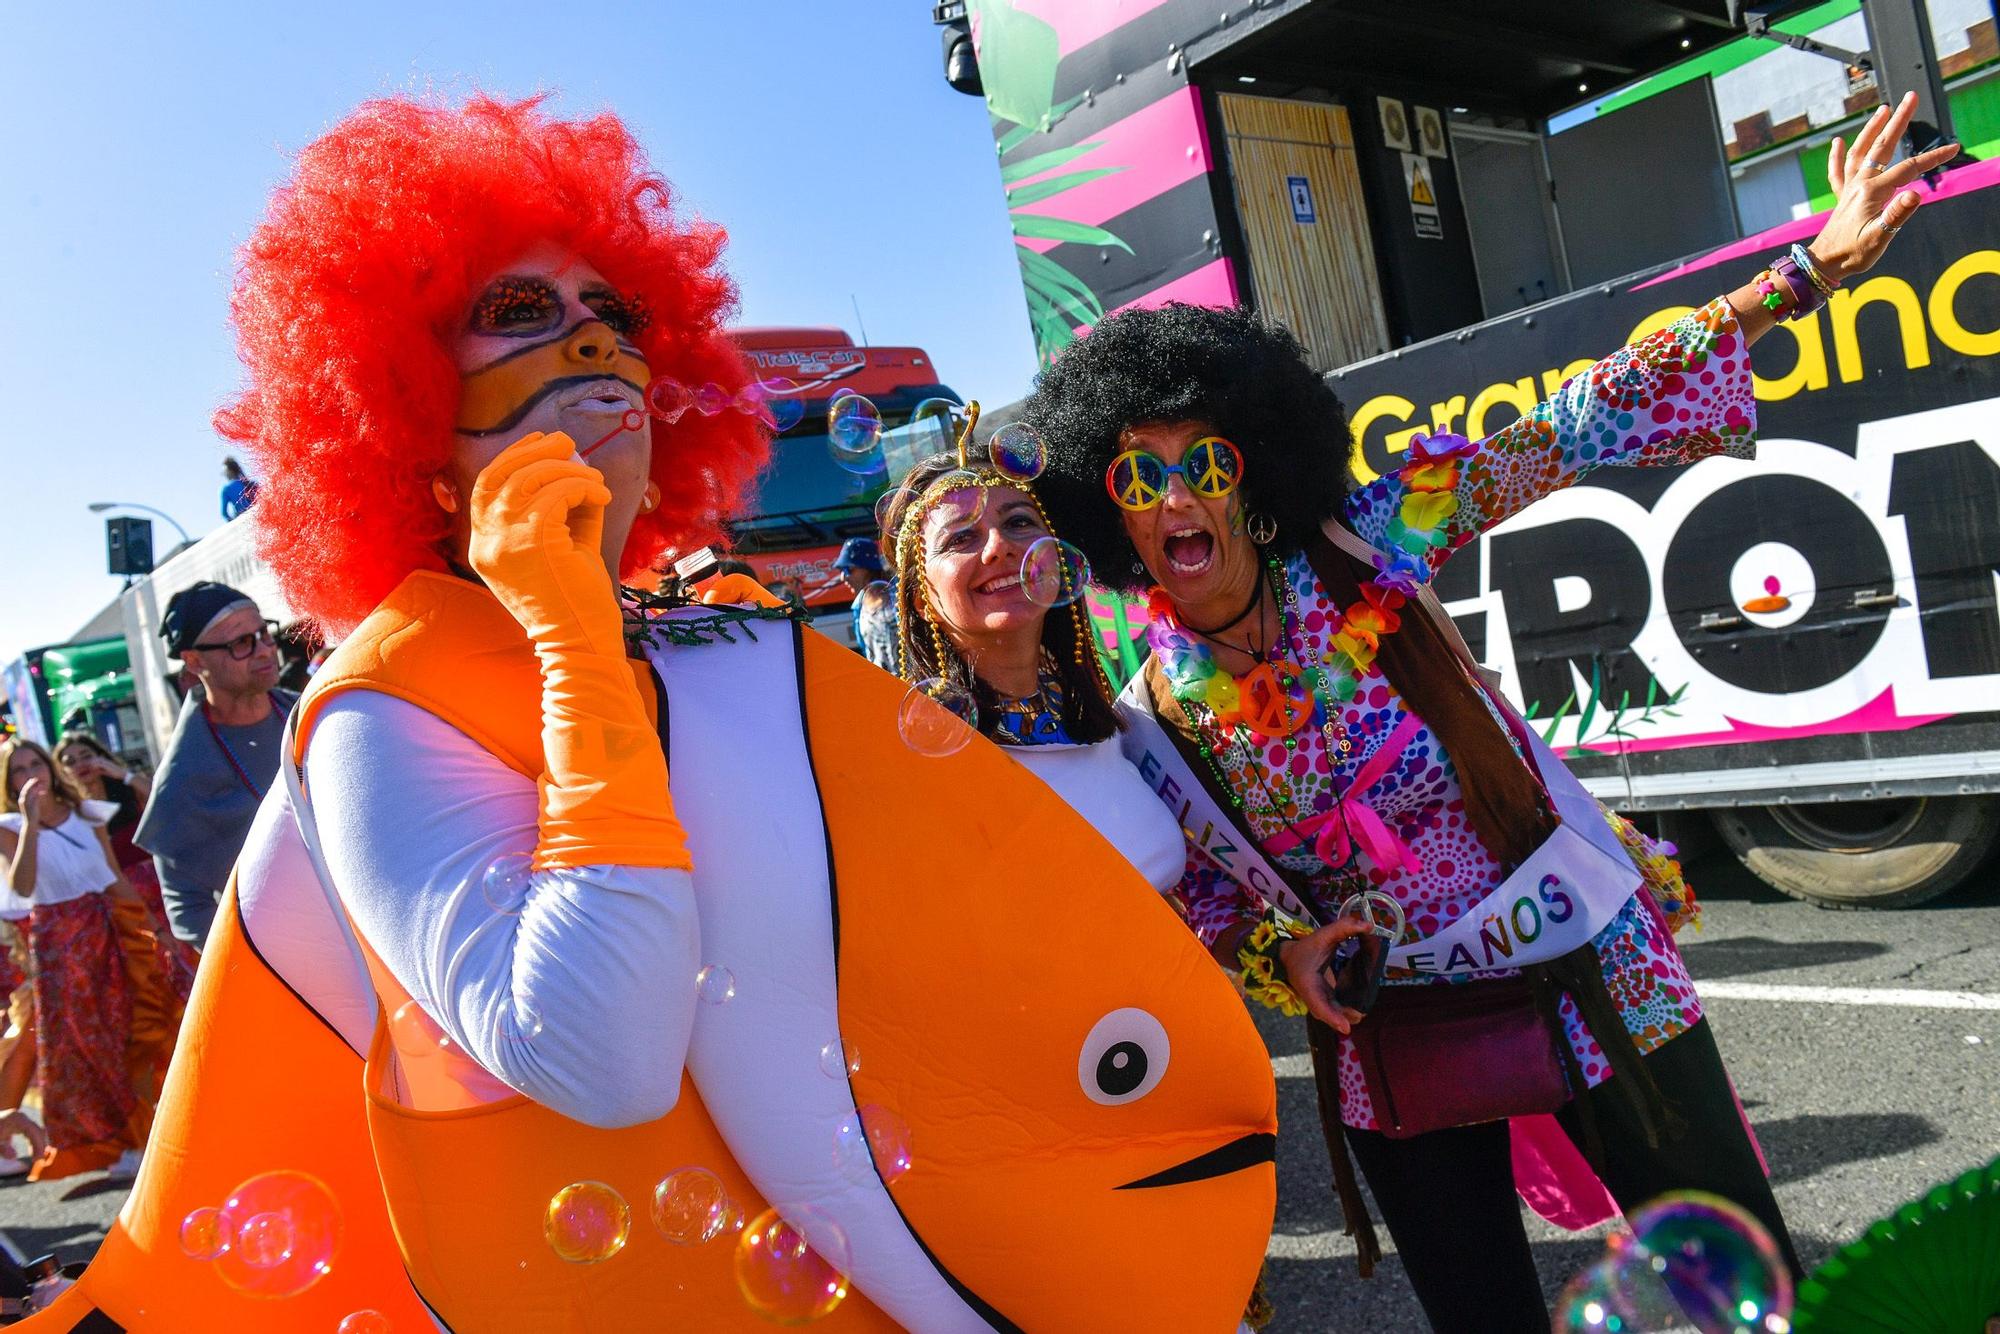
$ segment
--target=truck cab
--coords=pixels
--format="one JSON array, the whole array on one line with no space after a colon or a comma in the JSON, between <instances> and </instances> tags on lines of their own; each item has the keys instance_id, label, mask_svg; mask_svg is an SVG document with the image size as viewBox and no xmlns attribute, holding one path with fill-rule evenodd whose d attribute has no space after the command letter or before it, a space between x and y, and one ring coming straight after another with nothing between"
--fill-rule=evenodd
<instances>
[{"instance_id":1,"label":"truck cab","mask_svg":"<svg viewBox=\"0 0 2000 1334\"><path fill-rule=\"evenodd\" d=\"M761 380L790 380L803 415L773 441L772 458L743 512L728 524L733 556L748 563L767 586L796 590L813 613L815 627L852 647L848 609L854 596L831 566L848 538L876 536L875 501L919 456L941 446L944 436L929 413L959 406L959 396L940 381L929 355L922 348L858 346L843 330L828 328L742 328L732 333ZM873 402L883 425L881 447L860 458L842 457L828 439L828 410L835 395L856 393Z\"/></svg>"}]
</instances>

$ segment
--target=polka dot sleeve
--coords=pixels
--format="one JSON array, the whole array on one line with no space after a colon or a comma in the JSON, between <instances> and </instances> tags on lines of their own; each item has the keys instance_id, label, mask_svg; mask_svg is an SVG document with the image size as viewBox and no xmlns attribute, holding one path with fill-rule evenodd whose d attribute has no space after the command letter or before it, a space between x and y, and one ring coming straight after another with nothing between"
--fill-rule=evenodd
<instances>
[{"instance_id":1,"label":"polka dot sleeve","mask_svg":"<svg viewBox=\"0 0 2000 1334\"><path fill-rule=\"evenodd\" d=\"M1548 400L1476 445L1441 435L1412 447L1410 462L1349 495L1346 508L1351 527L1377 549L1436 568L1444 558L1488 528L1602 465L1657 466L1687 463L1718 454L1747 458L1754 454L1755 408L1749 362L1732 307L1720 296L1708 305L1617 351L1567 381Z\"/></svg>"}]
</instances>

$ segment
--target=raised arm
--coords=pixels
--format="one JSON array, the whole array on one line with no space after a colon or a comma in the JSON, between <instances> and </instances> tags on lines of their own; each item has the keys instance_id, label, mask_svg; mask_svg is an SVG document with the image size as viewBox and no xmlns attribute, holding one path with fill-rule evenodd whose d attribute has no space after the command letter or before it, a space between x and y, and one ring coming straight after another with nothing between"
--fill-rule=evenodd
<instances>
[{"instance_id":1,"label":"raised arm","mask_svg":"<svg viewBox=\"0 0 2000 1334\"><path fill-rule=\"evenodd\" d=\"M1378 565L1404 586L1422 582L1450 553L1539 498L1569 485L1598 466L1678 464L1722 454L1746 458L1754 450L1755 412L1748 349L1793 303L1785 283L1769 272L1595 363L1521 418L1479 442L1447 434L1414 440L1403 466L1350 493L1345 507L1348 524L1379 552ZM1806 252L1816 282L1799 284L1804 296L1871 268L1921 203L1908 183L1954 156L1957 145L1945 145L1891 166L1888 162L1915 108L1908 96L1893 110L1881 107L1849 148L1835 139L1828 171L1839 202Z\"/></svg>"},{"instance_id":2,"label":"raised arm","mask_svg":"<svg viewBox=\"0 0 2000 1334\"><path fill-rule=\"evenodd\" d=\"M1689 462L1721 453L1747 458L1754 449L1755 408L1746 349L1731 302L1719 297L1701 309L1613 353L1564 383L1555 394L1509 425L1477 442L1449 434L1414 440L1404 466L1349 494L1346 507L1349 523L1362 538L1421 578L1458 548L1539 498L1569 485L1596 467L1612 464L1661 464Z\"/></svg>"}]
</instances>

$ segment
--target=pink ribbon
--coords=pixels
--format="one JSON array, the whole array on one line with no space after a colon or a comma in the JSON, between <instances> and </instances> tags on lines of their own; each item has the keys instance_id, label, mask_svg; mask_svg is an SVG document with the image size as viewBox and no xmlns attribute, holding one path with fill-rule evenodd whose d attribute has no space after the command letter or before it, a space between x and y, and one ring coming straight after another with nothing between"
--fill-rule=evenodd
<instances>
[{"instance_id":1,"label":"pink ribbon","mask_svg":"<svg viewBox=\"0 0 2000 1334\"><path fill-rule=\"evenodd\" d=\"M1406 713L1403 720L1376 752L1361 767L1350 784L1330 808L1296 824L1267 841L1264 847L1275 855L1293 849L1311 838L1315 855L1327 866L1337 868L1346 864L1357 845L1362 855L1384 874L1399 870L1414 874L1423 868L1412 850L1361 796L1393 768L1422 724L1418 716Z\"/></svg>"}]
</instances>

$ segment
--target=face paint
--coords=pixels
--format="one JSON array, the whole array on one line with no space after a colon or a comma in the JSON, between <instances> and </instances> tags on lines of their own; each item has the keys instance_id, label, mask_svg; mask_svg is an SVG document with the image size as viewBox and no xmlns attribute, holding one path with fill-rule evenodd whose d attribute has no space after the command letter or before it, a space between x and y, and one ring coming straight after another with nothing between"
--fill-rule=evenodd
<instances>
[{"instance_id":1,"label":"face paint","mask_svg":"<svg viewBox=\"0 0 2000 1334\"><path fill-rule=\"evenodd\" d=\"M644 413L646 385L653 378L635 339L648 325L644 304L620 293L582 257L550 241L529 249L497 269L466 307L463 322L448 344L461 380L450 474L436 485L463 505L483 468L506 446L533 432L562 432L579 448L616 436L590 459L613 495L604 513L602 547L607 566L616 568L650 480L652 429ZM466 539L463 510L444 505L455 517L452 541L461 550ZM620 430L628 415L639 415L639 429Z\"/></svg>"},{"instance_id":2,"label":"face paint","mask_svg":"<svg viewBox=\"0 0 2000 1334\"><path fill-rule=\"evenodd\" d=\"M521 430L526 419L551 400L558 415L620 412L641 402L650 373L635 340L652 322L645 302L620 293L582 261L550 247L542 247L490 281L473 302L457 350L463 385L456 430L473 437Z\"/></svg>"},{"instance_id":3,"label":"face paint","mask_svg":"<svg viewBox=\"0 0 2000 1334\"><path fill-rule=\"evenodd\" d=\"M641 354L600 319L593 318L500 358L463 377L458 430L464 434L485 435L513 430L541 402L553 395L568 395L580 402L595 397L620 401L614 411L622 411L643 398L649 374Z\"/></svg>"}]
</instances>

